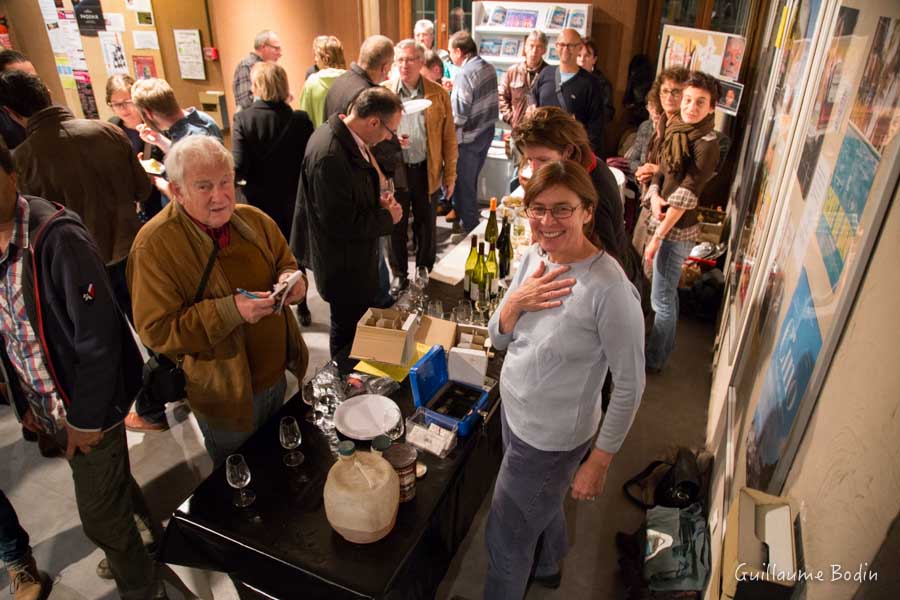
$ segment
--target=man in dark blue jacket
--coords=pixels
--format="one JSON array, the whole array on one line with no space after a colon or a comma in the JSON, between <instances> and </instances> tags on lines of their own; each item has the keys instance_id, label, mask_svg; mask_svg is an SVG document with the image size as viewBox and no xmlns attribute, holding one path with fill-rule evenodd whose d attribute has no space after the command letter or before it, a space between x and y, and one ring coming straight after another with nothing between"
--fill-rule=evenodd
<instances>
[{"instance_id":1,"label":"man in dark blue jacket","mask_svg":"<svg viewBox=\"0 0 900 600\"><path fill-rule=\"evenodd\" d=\"M143 545L134 517L151 524L145 500L130 471L123 419L140 385L142 363L135 341L114 299L98 249L77 215L58 205L39 198L18 195L16 178L9 150L0 143L0 360L3 379L18 417L26 428L51 434L64 450L72 470L77 504L85 534L104 551L122 599L164 597L154 562Z\"/></svg>"}]
</instances>

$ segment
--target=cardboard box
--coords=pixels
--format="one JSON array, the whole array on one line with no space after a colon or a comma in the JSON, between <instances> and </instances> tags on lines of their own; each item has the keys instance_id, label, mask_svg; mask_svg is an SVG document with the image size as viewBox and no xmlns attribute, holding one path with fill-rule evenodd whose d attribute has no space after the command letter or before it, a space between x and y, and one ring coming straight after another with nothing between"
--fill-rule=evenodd
<instances>
[{"instance_id":1,"label":"cardboard box","mask_svg":"<svg viewBox=\"0 0 900 600\"><path fill-rule=\"evenodd\" d=\"M454 347L449 350L448 357L448 371L450 380L462 382L479 387L483 386L488 364L488 352L490 348L490 342L487 328L473 325L458 325Z\"/></svg>"},{"instance_id":2,"label":"cardboard box","mask_svg":"<svg viewBox=\"0 0 900 600\"><path fill-rule=\"evenodd\" d=\"M793 525L796 514L787 499L767 494L751 488L742 488L728 511L722 563L722 598L729 600L788 600L791 596L798 577L798 570Z\"/></svg>"},{"instance_id":3,"label":"cardboard box","mask_svg":"<svg viewBox=\"0 0 900 600\"><path fill-rule=\"evenodd\" d=\"M376 361L398 365L409 365L415 357L416 343L415 337L417 330L416 315L389 309L370 308L359 321L350 354L355 359Z\"/></svg>"},{"instance_id":4,"label":"cardboard box","mask_svg":"<svg viewBox=\"0 0 900 600\"><path fill-rule=\"evenodd\" d=\"M430 347L440 344L447 353L455 345L457 336L457 323L425 315L420 319L415 337L416 341Z\"/></svg>"}]
</instances>

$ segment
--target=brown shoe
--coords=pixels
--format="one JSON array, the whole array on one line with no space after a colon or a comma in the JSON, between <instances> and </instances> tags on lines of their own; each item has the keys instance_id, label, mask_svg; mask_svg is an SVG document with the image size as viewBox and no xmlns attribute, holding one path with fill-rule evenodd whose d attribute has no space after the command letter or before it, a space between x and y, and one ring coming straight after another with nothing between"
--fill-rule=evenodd
<instances>
[{"instance_id":1,"label":"brown shoe","mask_svg":"<svg viewBox=\"0 0 900 600\"><path fill-rule=\"evenodd\" d=\"M44 573L38 570L34 558L30 557L27 565L20 570L8 569L12 595L16 600L43 600L48 596L52 585L50 578Z\"/></svg>"},{"instance_id":2,"label":"brown shoe","mask_svg":"<svg viewBox=\"0 0 900 600\"><path fill-rule=\"evenodd\" d=\"M126 416L124 422L127 430L138 432L158 432L165 431L169 429L168 423L165 421L158 423L151 422L141 417L136 412L129 412Z\"/></svg>"}]
</instances>

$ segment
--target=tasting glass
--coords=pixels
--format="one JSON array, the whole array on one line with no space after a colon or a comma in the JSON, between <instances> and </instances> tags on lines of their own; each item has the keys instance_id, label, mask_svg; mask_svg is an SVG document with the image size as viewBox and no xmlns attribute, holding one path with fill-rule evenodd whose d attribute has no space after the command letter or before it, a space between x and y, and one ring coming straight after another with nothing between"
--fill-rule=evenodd
<instances>
[{"instance_id":1,"label":"tasting glass","mask_svg":"<svg viewBox=\"0 0 900 600\"><path fill-rule=\"evenodd\" d=\"M302 452L295 450L301 444L302 438L299 426L295 418L291 416L286 416L281 419L279 426L279 440L283 448L289 451L284 455L283 461L286 466L293 467L298 466L304 462L305 458Z\"/></svg>"},{"instance_id":2,"label":"tasting glass","mask_svg":"<svg viewBox=\"0 0 900 600\"><path fill-rule=\"evenodd\" d=\"M427 315L438 318L442 318L444 314L443 305L441 300L437 299L433 299L428 302L427 307Z\"/></svg>"},{"instance_id":3,"label":"tasting glass","mask_svg":"<svg viewBox=\"0 0 900 600\"><path fill-rule=\"evenodd\" d=\"M243 508L252 504L256 498L255 492L246 488L251 479L251 473L247 464L241 454L231 454L226 460L226 477L230 486L236 489L233 503L235 507Z\"/></svg>"}]
</instances>

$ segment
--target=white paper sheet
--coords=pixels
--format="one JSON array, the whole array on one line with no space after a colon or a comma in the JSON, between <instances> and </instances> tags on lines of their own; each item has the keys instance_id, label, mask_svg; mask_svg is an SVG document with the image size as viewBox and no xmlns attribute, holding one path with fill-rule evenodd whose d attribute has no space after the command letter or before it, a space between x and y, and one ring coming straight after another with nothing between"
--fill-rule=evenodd
<instances>
[{"instance_id":1,"label":"white paper sheet","mask_svg":"<svg viewBox=\"0 0 900 600\"><path fill-rule=\"evenodd\" d=\"M135 49L146 49L159 50L159 45L157 33L155 30L150 31L142 30L133 30L133 40Z\"/></svg>"}]
</instances>

